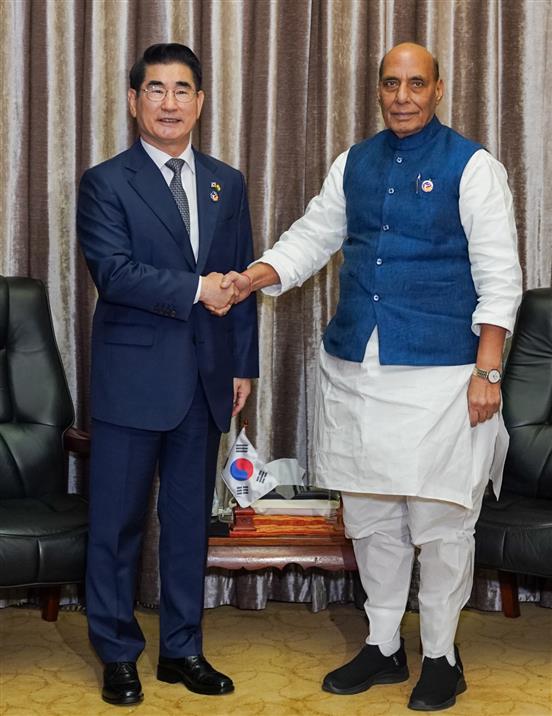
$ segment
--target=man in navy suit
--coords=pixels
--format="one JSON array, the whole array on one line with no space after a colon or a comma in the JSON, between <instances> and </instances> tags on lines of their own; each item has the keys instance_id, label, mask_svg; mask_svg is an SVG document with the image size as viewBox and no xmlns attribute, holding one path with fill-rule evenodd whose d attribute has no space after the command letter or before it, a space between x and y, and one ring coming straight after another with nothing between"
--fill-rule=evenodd
<instances>
[{"instance_id":1,"label":"man in navy suit","mask_svg":"<svg viewBox=\"0 0 552 716\"><path fill-rule=\"evenodd\" d=\"M130 71L129 108L141 136L130 149L87 171L81 181L78 206L78 237L99 296L92 330L90 524L86 595L90 638L105 666L102 698L112 704L133 704L143 699L136 662L144 646L144 637L134 615L135 586L149 496L156 465L160 476L158 511L160 522L160 647L157 677L162 681L184 683L190 690L205 694L222 694L234 690L232 680L214 669L203 656L201 626L207 541L220 435L243 407L251 389L250 379L258 376L258 347L255 299L248 299L224 316L217 317L205 307L225 309L235 301L237 288L220 288L222 275L234 267L242 271L252 259L251 227L244 178L239 171L192 148L191 134L203 107L200 62L189 48L176 43L150 46Z\"/></svg>"}]
</instances>

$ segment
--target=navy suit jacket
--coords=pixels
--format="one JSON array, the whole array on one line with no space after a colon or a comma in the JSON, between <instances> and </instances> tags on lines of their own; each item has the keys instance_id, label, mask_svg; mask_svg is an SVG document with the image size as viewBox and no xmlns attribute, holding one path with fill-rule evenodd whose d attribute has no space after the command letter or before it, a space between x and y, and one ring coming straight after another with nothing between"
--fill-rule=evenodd
<instances>
[{"instance_id":1,"label":"navy suit jacket","mask_svg":"<svg viewBox=\"0 0 552 716\"><path fill-rule=\"evenodd\" d=\"M86 171L81 180L78 203L77 235L99 295L92 328L91 417L119 425L150 430L168 430L176 427L186 415L200 377L214 419L221 432L229 429L233 395L233 377L258 377L258 341L255 296L251 296L223 317L212 316L200 303L193 304L200 275L244 269L253 258L250 218L244 179L239 171L194 149L199 227L199 251L197 266L179 210L162 174L138 141L130 149Z\"/></svg>"}]
</instances>

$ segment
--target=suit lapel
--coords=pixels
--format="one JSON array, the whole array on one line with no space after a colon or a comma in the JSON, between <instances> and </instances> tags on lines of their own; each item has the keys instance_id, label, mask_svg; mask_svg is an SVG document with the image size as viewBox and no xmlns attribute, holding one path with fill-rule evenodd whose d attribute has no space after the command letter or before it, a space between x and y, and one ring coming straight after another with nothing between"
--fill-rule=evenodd
<instances>
[{"instance_id":1,"label":"suit lapel","mask_svg":"<svg viewBox=\"0 0 552 716\"><path fill-rule=\"evenodd\" d=\"M134 172L128 182L164 225L183 252L191 268L195 271L196 264L188 235L174 198L159 169L146 153L138 140L128 151L127 168Z\"/></svg>"},{"instance_id":2,"label":"suit lapel","mask_svg":"<svg viewBox=\"0 0 552 716\"><path fill-rule=\"evenodd\" d=\"M195 157L197 202L199 227L199 252L197 264L197 271L201 274L204 269L212 242L218 215L220 201L213 201L212 196L222 197L223 186L218 190L211 184L217 184L216 177L216 164L209 159L206 155L194 150Z\"/></svg>"}]
</instances>

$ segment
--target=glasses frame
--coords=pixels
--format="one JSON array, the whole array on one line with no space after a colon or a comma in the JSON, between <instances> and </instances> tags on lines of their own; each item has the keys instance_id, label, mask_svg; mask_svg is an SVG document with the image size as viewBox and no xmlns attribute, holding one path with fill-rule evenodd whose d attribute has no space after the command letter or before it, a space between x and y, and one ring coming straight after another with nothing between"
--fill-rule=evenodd
<instances>
[{"instance_id":1,"label":"glasses frame","mask_svg":"<svg viewBox=\"0 0 552 716\"><path fill-rule=\"evenodd\" d=\"M188 104L192 102L194 98L198 95L199 91L195 90L189 90L190 94L190 99L184 100L177 98L176 91L186 89L182 87L175 89L169 89L158 85L150 87L142 88L139 92L143 92L148 100L149 101L154 104L160 104L166 99L169 92L173 93L175 101L179 104ZM159 92L160 90L164 92L163 97L158 100L152 98L149 93L153 90Z\"/></svg>"}]
</instances>

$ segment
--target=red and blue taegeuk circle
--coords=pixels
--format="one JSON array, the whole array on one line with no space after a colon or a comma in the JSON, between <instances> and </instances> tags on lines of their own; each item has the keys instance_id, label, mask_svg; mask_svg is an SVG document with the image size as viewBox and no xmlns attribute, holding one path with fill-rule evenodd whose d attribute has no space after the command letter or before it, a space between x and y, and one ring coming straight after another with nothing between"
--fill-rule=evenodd
<instances>
[{"instance_id":1,"label":"red and blue taegeuk circle","mask_svg":"<svg viewBox=\"0 0 552 716\"><path fill-rule=\"evenodd\" d=\"M231 463L230 468L230 473L233 478L240 481L245 481L251 478L252 474L253 476L254 468L253 463L249 460L245 458L238 458Z\"/></svg>"}]
</instances>

